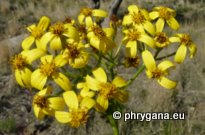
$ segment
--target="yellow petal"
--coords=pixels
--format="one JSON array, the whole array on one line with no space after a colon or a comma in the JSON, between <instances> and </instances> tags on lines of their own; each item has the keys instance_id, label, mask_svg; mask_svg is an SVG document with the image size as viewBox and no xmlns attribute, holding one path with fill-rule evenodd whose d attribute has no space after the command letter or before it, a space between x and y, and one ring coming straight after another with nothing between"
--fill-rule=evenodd
<instances>
[{"instance_id":1,"label":"yellow petal","mask_svg":"<svg viewBox=\"0 0 205 135\"><path fill-rule=\"evenodd\" d=\"M65 123L65 124L70 122L72 119L72 115L70 113L62 111L57 111L56 110L55 115L56 120L60 122L61 123Z\"/></svg>"},{"instance_id":2,"label":"yellow petal","mask_svg":"<svg viewBox=\"0 0 205 135\"><path fill-rule=\"evenodd\" d=\"M53 60L53 56L51 55L44 55L46 56L42 56L40 59L43 64L51 63Z\"/></svg>"},{"instance_id":3,"label":"yellow petal","mask_svg":"<svg viewBox=\"0 0 205 135\"><path fill-rule=\"evenodd\" d=\"M159 18L156 23L156 32L162 32L164 27L165 21L161 18Z\"/></svg>"},{"instance_id":4,"label":"yellow petal","mask_svg":"<svg viewBox=\"0 0 205 135\"><path fill-rule=\"evenodd\" d=\"M96 79L97 80L100 82L106 83L107 81L107 76L105 72L102 68L97 68L98 69L94 69L92 72Z\"/></svg>"},{"instance_id":5,"label":"yellow petal","mask_svg":"<svg viewBox=\"0 0 205 135\"><path fill-rule=\"evenodd\" d=\"M138 13L139 9L136 5L130 5L128 8L129 13L133 14L134 13Z\"/></svg>"},{"instance_id":6,"label":"yellow petal","mask_svg":"<svg viewBox=\"0 0 205 135\"><path fill-rule=\"evenodd\" d=\"M65 108L65 103L63 98L61 97L50 97L52 98L48 98L49 104L49 106L55 110L64 110Z\"/></svg>"},{"instance_id":7,"label":"yellow petal","mask_svg":"<svg viewBox=\"0 0 205 135\"><path fill-rule=\"evenodd\" d=\"M52 76L52 77L57 84L64 90L67 91L71 89L71 86L70 81L64 74L60 73L57 73Z\"/></svg>"},{"instance_id":8,"label":"yellow petal","mask_svg":"<svg viewBox=\"0 0 205 135\"><path fill-rule=\"evenodd\" d=\"M170 61L166 60L166 61L161 62L158 66L159 69L163 71L165 71L170 68L176 66Z\"/></svg>"},{"instance_id":9,"label":"yellow petal","mask_svg":"<svg viewBox=\"0 0 205 135\"><path fill-rule=\"evenodd\" d=\"M90 44L97 49L100 50L100 40L98 38L94 37L90 39Z\"/></svg>"},{"instance_id":10,"label":"yellow petal","mask_svg":"<svg viewBox=\"0 0 205 135\"><path fill-rule=\"evenodd\" d=\"M195 56L197 49L196 45L193 43L190 45L189 44L189 48L188 46L190 53L190 58L194 58L192 57Z\"/></svg>"},{"instance_id":11,"label":"yellow petal","mask_svg":"<svg viewBox=\"0 0 205 135\"><path fill-rule=\"evenodd\" d=\"M79 104L77 96L74 91L68 91L63 93L63 97L67 106L70 108L68 109L72 109L77 110L79 106Z\"/></svg>"},{"instance_id":12,"label":"yellow petal","mask_svg":"<svg viewBox=\"0 0 205 135\"><path fill-rule=\"evenodd\" d=\"M62 45L61 40L59 36L55 36L51 41L50 44L50 48L53 50L57 50L62 49Z\"/></svg>"},{"instance_id":13,"label":"yellow petal","mask_svg":"<svg viewBox=\"0 0 205 135\"><path fill-rule=\"evenodd\" d=\"M168 20L167 21L168 24L172 29L177 30L178 30L180 26L179 24L174 17L172 17Z\"/></svg>"},{"instance_id":14,"label":"yellow petal","mask_svg":"<svg viewBox=\"0 0 205 135\"><path fill-rule=\"evenodd\" d=\"M138 40L153 48L155 48L155 46L153 38L152 38L145 34L140 35L140 38Z\"/></svg>"},{"instance_id":15,"label":"yellow petal","mask_svg":"<svg viewBox=\"0 0 205 135\"><path fill-rule=\"evenodd\" d=\"M49 32L45 33L42 37L40 43L41 41L41 45L40 48L44 50L46 50L47 45L50 40L54 37L54 34L50 33L52 32Z\"/></svg>"},{"instance_id":16,"label":"yellow petal","mask_svg":"<svg viewBox=\"0 0 205 135\"><path fill-rule=\"evenodd\" d=\"M132 23L133 22L132 17L131 15L125 15L123 18L122 26L123 25L128 25Z\"/></svg>"},{"instance_id":17,"label":"yellow petal","mask_svg":"<svg viewBox=\"0 0 205 135\"><path fill-rule=\"evenodd\" d=\"M90 40L92 38L95 37L95 35L93 31L92 31L88 33L87 36Z\"/></svg>"},{"instance_id":18,"label":"yellow petal","mask_svg":"<svg viewBox=\"0 0 205 135\"><path fill-rule=\"evenodd\" d=\"M113 84L117 87L122 87L126 85L126 82L122 77L118 76L117 77L116 76L112 82L112 84Z\"/></svg>"},{"instance_id":19,"label":"yellow petal","mask_svg":"<svg viewBox=\"0 0 205 135\"><path fill-rule=\"evenodd\" d=\"M83 108L87 108L88 110L92 108L95 104L95 100L91 99L93 98L86 97L82 99L84 100L81 101L80 107Z\"/></svg>"},{"instance_id":20,"label":"yellow petal","mask_svg":"<svg viewBox=\"0 0 205 135\"><path fill-rule=\"evenodd\" d=\"M57 67L61 67L65 65L67 62L67 61L64 57L64 56L60 54L61 55L57 55L55 58L55 60L54 60Z\"/></svg>"},{"instance_id":21,"label":"yellow petal","mask_svg":"<svg viewBox=\"0 0 205 135\"><path fill-rule=\"evenodd\" d=\"M33 108L34 112L34 113L37 119L38 118L40 120L42 120L43 119L45 115L42 111L41 108L40 108L36 105L33 106L34 110Z\"/></svg>"},{"instance_id":22,"label":"yellow petal","mask_svg":"<svg viewBox=\"0 0 205 135\"><path fill-rule=\"evenodd\" d=\"M156 34L155 33L155 28L153 24L151 22L147 21L146 21L143 26L144 26L145 30L146 30L152 35Z\"/></svg>"},{"instance_id":23,"label":"yellow petal","mask_svg":"<svg viewBox=\"0 0 205 135\"><path fill-rule=\"evenodd\" d=\"M150 21L150 19L148 11L144 9L140 9L140 11L145 18L146 20Z\"/></svg>"},{"instance_id":24,"label":"yellow petal","mask_svg":"<svg viewBox=\"0 0 205 135\"><path fill-rule=\"evenodd\" d=\"M22 41L22 47L24 50L28 50L31 46L33 43L35 39L33 36L30 36L26 38Z\"/></svg>"},{"instance_id":25,"label":"yellow petal","mask_svg":"<svg viewBox=\"0 0 205 135\"><path fill-rule=\"evenodd\" d=\"M96 91L99 90L99 85L100 83L95 79L94 79L88 75L86 77L86 82L88 87L91 89Z\"/></svg>"},{"instance_id":26,"label":"yellow petal","mask_svg":"<svg viewBox=\"0 0 205 135\"><path fill-rule=\"evenodd\" d=\"M78 20L80 24L84 24L83 23L85 16L83 14L79 14L78 16Z\"/></svg>"},{"instance_id":27,"label":"yellow petal","mask_svg":"<svg viewBox=\"0 0 205 135\"><path fill-rule=\"evenodd\" d=\"M148 78L150 79L154 76L153 75L152 71L148 70L145 71Z\"/></svg>"},{"instance_id":28,"label":"yellow petal","mask_svg":"<svg viewBox=\"0 0 205 135\"><path fill-rule=\"evenodd\" d=\"M180 42L180 38L178 37L171 37L170 36L169 41L173 43L176 42Z\"/></svg>"},{"instance_id":29,"label":"yellow petal","mask_svg":"<svg viewBox=\"0 0 205 135\"><path fill-rule=\"evenodd\" d=\"M36 29L37 26L34 24L33 24L29 26L28 25L27 30L32 33L32 31Z\"/></svg>"},{"instance_id":30,"label":"yellow petal","mask_svg":"<svg viewBox=\"0 0 205 135\"><path fill-rule=\"evenodd\" d=\"M109 103L108 99L101 96L98 96L97 98L97 102L96 107L97 111L103 112L107 110L108 108Z\"/></svg>"},{"instance_id":31,"label":"yellow petal","mask_svg":"<svg viewBox=\"0 0 205 135\"><path fill-rule=\"evenodd\" d=\"M23 57L25 57L27 62L30 64L34 61L36 60L45 54L45 52L43 50L39 49L36 48L36 49L22 51L21 53Z\"/></svg>"},{"instance_id":32,"label":"yellow petal","mask_svg":"<svg viewBox=\"0 0 205 135\"><path fill-rule=\"evenodd\" d=\"M103 30L106 34L107 37L112 38L113 38L114 34L115 34L115 30L112 28L103 28Z\"/></svg>"},{"instance_id":33,"label":"yellow petal","mask_svg":"<svg viewBox=\"0 0 205 135\"><path fill-rule=\"evenodd\" d=\"M42 112L46 115L54 116L55 110L51 108L45 108L41 110L43 111Z\"/></svg>"},{"instance_id":34,"label":"yellow petal","mask_svg":"<svg viewBox=\"0 0 205 135\"><path fill-rule=\"evenodd\" d=\"M127 102L129 98L129 94L128 91L123 90L119 90L114 94L113 98L114 96L114 100L115 98L118 102L123 103Z\"/></svg>"},{"instance_id":35,"label":"yellow petal","mask_svg":"<svg viewBox=\"0 0 205 135\"><path fill-rule=\"evenodd\" d=\"M126 45L126 53L127 57L135 57L137 54L137 42L135 41L128 41L128 43Z\"/></svg>"},{"instance_id":36,"label":"yellow petal","mask_svg":"<svg viewBox=\"0 0 205 135\"><path fill-rule=\"evenodd\" d=\"M25 69L21 71L22 79L22 80L26 87L30 87L31 85L31 77L32 71L31 73L30 69L26 68Z\"/></svg>"},{"instance_id":37,"label":"yellow petal","mask_svg":"<svg viewBox=\"0 0 205 135\"><path fill-rule=\"evenodd\" d=\"M37 95L42 96L50 96L52 92L52 90L51 86L47 86L47 87L41 90L37 93Z\"/></svg>"},{"instance_id":38,"label":"yellow petal","mask_svg":"<svg viewBox=\"0 0 205 135\"><path fill-rule=\"evenodd\" d=\"M88 89L86 89L85 88L81 90L80 95L83 97L91 97L95 96L95 93L93 91L89 91L89 87Z\"/></svg>"},{"instance_id":39,"label":"yellow petal","mask_svg":"<svg viewBox=\"0 0 205 135\"><path fill-rule=\"evenodd\" d=\"M93 18L89 16L85 18L85 23L87 27L88 27L92 26L93 22L92 19Z\"/></svg>"},{"instance_id":40,"label":"yellow petal","mask_svg":"<svg viewBox=\"0 0 205 135\"><path fill-rule=\"evenodd\" d=\"M77 88L80 89L87 87L87 84L84 82L80 82L77 84Z\"/></svg>"},{"instance_id":41,"label":"yellow petal","mask_svg":"<svg viewBox=\"0 0 205 135\"><path fill-rule=\"evenodd\" d=\"M152 71L152 70L156 69L156 64L154 59L151 53L152 52L150 52L146 50L142 52L142 58L146 68L147 68L147 69Z\"/></svg>"},{"instance_id":42,"label":"yellow petal","mask_svg":"<svg viewBox=\"0 0 205 135\"><path fill-rule=\"evenodd\" d=\"M106 11L101 10L97 9L93 9L95 10L92 10L92 15L98 17L106 17L108 15Z\"/></svg>"},{"instance_id":43,"label":"yellow petal","mask_svg":"<svg viewBox=\"0 0 205 135\"><path fill-rule=\"evenodd\" d=\"M150 20L151 19L153 20L159 17L159 12L155 11L153 11L149 13Z\"/></svg>"},{"instance_id":44,"label":"yellow petal","mask_svg":"<svg viewBox=\"0 0 205 135\"><path fill-rule=\"evenodd\" d=\"M35 41L36 47L40 49L43 48L40 46L42 46L39 38L38 37Z\"/></svg>"},{"instance_id":45,"label":"yellow petal","mask_svg":"<svg viewBox=\"0 0 205 135\"><path fill-rule=\"evenodd\" d=\"M69 25L66 32L63 33L63 35L72 39L74 39L77 43L79 41L80 37L79 38L79 33L76 29L76 28L70 25Z\"/></svg>"},{"instance_id":46,"label":"yellow petal","mask_svg":"<svg viewBox=\"0 0 205 135\"><path fill-rule=\"evenodd\" d=\"M174 61L178 63L182 63L184 60L186 56L187 51L187 47L184 45L180 45L180 47L178 49L174 58Z\"/></svg>"},{"instance_id":47,"label":"yellow petal","mask_svg":"<svg viewBox=\"0 0 205 135\"><path fill-rule=\"evenodd\" d=\"M173 81L166 78L167 77L163 77L157 80L160 85L167 89L174 89L176 87L177 83Z\"/></svg>"},{"instance_id":48,"label":"yellow petal","mask_svg":"<svg viewBox=\"0 0 205 135\"><path fill-rule=\"evenodd\" d=\"M30 87L31 74L32 72L27 68L26 68L22 70L15 70L15 76L16 80L20 86L25 87Z\"/></svg>"},{"instance_id":49,"label":"yellow petal","mask_svg":"<svg viewBox=\"0 0 205 135\"><path fill-rule=\"evenodd\" d=\"M50 19L48 17L45 16L41 17L41 18L37 26L38 28L44 31L46 30L49 25L50 21Z\"/></svg>"},{"instance_id":50,"label":"yellow petal","mask_svg":"<svg viewBox=\"0 0 205 135\"><path fill-rule=\"evenodd\" d=\"M40 71L40 69L38 69L34 71L31 76L31 85L35 88L39 90L42 90L46 83L47 79L47 77L43 75Z\"/></svg>"},{"instance_id":51,"label":"yellow petal","mask_svg":"<svg viewBox=\"0 0 205 135\"><path fill-rule=\"evenodd\" d=\"M20 70L15 70L15 77L17 82L20 86L25 87L24 83L23 83Z\"/></svg>"}]
</instances>

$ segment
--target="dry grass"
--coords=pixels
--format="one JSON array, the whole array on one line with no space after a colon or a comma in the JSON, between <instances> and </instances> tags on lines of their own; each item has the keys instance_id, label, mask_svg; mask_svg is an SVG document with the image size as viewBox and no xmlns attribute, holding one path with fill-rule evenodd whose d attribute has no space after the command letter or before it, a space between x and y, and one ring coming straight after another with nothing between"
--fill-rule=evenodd
<instances>
[{"instance_id":1,"label":"dry grass","mask_svg":"<svg viewBox=\"0 0 205 135\"><path fill-rule=\"evenodd\" d=\"M183 3L183 1L170 0L166 0L165 5L177 8L177 4L172 4L178 2L178 7L186 5L186 9L200 9L200 12L197 11L198 19L186 21L183 22L180 32L190 33L198 46L198 51L195 58L193 60L187 59L184 63L177 67L172 76L175 79L180 81L177 87L174 91L166 90L159 86L153 81L149 81L143 73L129 88L130 94L130 100L125 111L146 112L166 112L171 111L175 112L179 111L186 112L186 120L176 121L153 121L147 122L131 121L125 122L122 120L118 121L121 128L121 133L124 135L134 134L147 135L205 135L205 66L205 38L204 40L205 35L204 20L201 19L205 14L199 14L205 7L198 3L194 4L188 3ZM41 16L46 15L52 18L52 21L63 20L68 16L74 17L75 18L78 13L80 8L88 4L88 2L79 0L72 1L54 0L44 0L40 1L36 0L31 0L27 3L26 0L17 1L11 0L0 0L0 39L11 37L22 33L26 33L25 28L28 25L36 22ZM83 127L79 129L72 129L67 126L62 125L53 120L49 120L41 122L37 122L39 126L44 126L52 122L51 126L38 134L45 135L55 135L59 134L61 135L74 134L78 135L83 134L96 135L94 134L105 135L113 134L111 128L104 120L100 118L99 114L93 114L92 118L89 122L87 128ZM127 5L137 3L146 8L151 8L159 3L164 4L162 0L155 3L151 2L153 0L139 1L128 0L123 2L118 14L125 14ZM32 122L34 116L32 112L25 113L26 121L27 122L25 134L33 133L36 129L36 123ZM121 75L125 77L130 77L135 69L125 69L121 67L119 69ZM101 7L107 11L110 0L104 0ZM17 99L14 101L22 103L22 97L12 97ZM14 105L15 107L11 108L11 112L19 106ZM16 87L17 94L22 94ZM15 115L17 121L20 117Z\"/></svg>"}]
</instances>

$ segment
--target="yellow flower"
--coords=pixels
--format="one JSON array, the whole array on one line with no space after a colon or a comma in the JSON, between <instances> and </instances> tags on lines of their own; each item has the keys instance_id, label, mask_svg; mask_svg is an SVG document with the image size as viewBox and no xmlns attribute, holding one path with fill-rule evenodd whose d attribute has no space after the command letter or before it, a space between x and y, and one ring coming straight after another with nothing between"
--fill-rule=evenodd
<instances>
[{"instance_id":1,"label":"yellow flower","mask_svg":"<svg viewBox=\"0 0 205 135\"><path fill-rule=\"evenodd\" d=\"M83 98L79 103L79 101L77 95L72 91L68 91L63 93L63 97L67 106L68 106L69 112L63 111L56 111L55 114L56 119L61 123L69 124L73 127L76 128L80 126L81 124L85 124L86 123L89 116L88 113L91 108L95 105L95 101L92 99L88 97Z\"/></svg>"},{"instance_id":2,"label":"yellow flower","mask_svg":"<svg viewBox=\"0 0 205 135\"><path fill-rule=\"evenodd\" d=\"M99 26L95 24L89 27L87 37L89 38L91 46L92 46L98 50L104 53L112 49L116 46L115 43L112 38L113 38L114 32L115 31L111 28L103 28L103 29Z\"/></svg>"},{"instance_id":3,"label":"yellow flower","mask_svg":"<svg viewBox=\"0 0 205 135\"><path fill-rule=\"evenodd\" d=\"M107 76L105 72L102 68L98 68L92 71L92 72L95 78L92 77L88 75L86 76L86 80L87 86L92 90L100 92L98 93L96 109L99 111L103 112L107 110L109 105L109 99L113 98L118 101L122 103L127 102L128 98L128 92L124 90L119 89L123 87L126 85L126 81L121 77L119 76L115 77L111 83L107 81Z\"/></svg>"},{"instance_id":4,"label":"yellow flower","mask_svg":"<svg viewBox=\"0 0 205 135\"><path fill-rule=\"evenodd\" d=\"M84 8L82 8L79 15L78 16L78 20L80 24L83 24L85 21L86 26L88 27L92 25L93 23L93 18L91 17L107 17L107 13L105 11L98 9Z\"/></svg>"},{"instance_id":5,"label":"yellow flower","mask_svg":"<svg viewBox=\"0 0 205 135\"><path fill-rule=\"evenodd\" d=\"M145 29L148 32L153 35L155 32L155 28L153 24L148 20L150 20L148 12L146 10L138 8L138 6L134 5L130 5L128 8L129 14L124 16L122 24L125 25L129 25L133 24L135 28Z\"/></svg>"},{"instance_id":6,"label":"yellow flower","mask_svg":"<svg viewBox=\"0 0 205 135\"><path fill-rule=\"evenodd\" d=\"M88 63L89 57L88 53L85 50L85 45L84 47L83 43L79 42L80 43L73 41L75 40L67 40L67 43L66 48L63 53L63 57L67 60L69 65L74 68L81 68L83 67Z\"/></svg>"},{"instance_id":7,"label":"yellow flower","mask_svg":"<svg viewBox=\"0 0 205 135\"><path fill-rule=\"evenodd\" d=\"M49 26L50 20L48 17L44 16L42 17L41 18L37 26L34 24L28 27L27 26L27 30L32 34L29 37L25 38L22 42L22 47L24 50L28 50L34 42L35 41L37 47L38 47L42 46L40 44L40 40L47 28Z\"/></svg>"},{"instance_id":8,"label":"yellow flower","mask_svg":"<svg viewBox=\"0 0 205 135\"><path fill-rule=\"evenodd\" d=\"M43 89L48 79L49 78L50 78L56 82L64 91L70 90L70 82L68 78L65 75L58 71L58 67L59 68L65 65L67 61L64 59L62 55L59 55L54 58L53 57L52 55L48 55L41 57L41 62L40 67L33 72L31 76L31 85L35 88L39 90Z\"/></svg>"},{"instance_id":9,"label":"yellow flower","mask_svg":"<svg viewBox=\"0 0 205 135\"><path fill-rule=\"evenodd\" d=\"M155 47L154 44L154 40L143 31L143 29L137 28L139 29L135 29L129 28L131 29L127 29L123 31L125 35L123 39L123 42L126 46L126 53L127 57L136 57L138 48L137 40L138 41L142 42L149 46L153 48Z\"/></svg>"},{"instance_id":10,"label":"yellow flower","mask_svg":"<svg viewBox=\"0 0 205 135\"><path fill-rule=\"evenodd\" d=\"M172 29L177 30L178 30L180 26L176 19L174 18L176 14L174 10L166 7L160 6L159 7L155 7L154 10L155 11L150 12L149 15L152 20L157 19L155 18L159 18L156 23L156 26L159 31L162 31L164 27L165 21L167 22L167 23Z\"/></svg>"},{"instance_id":11,"label":"yellow flower","mask_svg":"<svg viewBox=\"0 0 205 135\"><path fill-rule=\"evenodd\" d=\"M79 40L79 36L77 31L76 28L71 25L72 24L67 23L65 24L61 22L58 22L49 27L49 32L45 33L42 38L41 40L42 46L43 49L46 50L46 45L47 47L48 42L50 42L50 48L53 50L58 50L62 49L62 37L67 37L71 38L75 40Z\"/></svg>"},{"instance_id":12,"label":"yellow flower","mask_svg":"<svg viewBox=\"0 0 205 135\"><path fill-rule=\"evenodd\" d=\"M46 116L44 115L51 115L53 116L55 111L58 110L64 110L65 106L65 103L63 98L61 97L50 97L52 92L52 91L51 87L48 87L40 91L34 96L33 101L33 107L34 113L37 118L41 120L42 119Z\"/></svg>"},{"instance_id":13,"label":"yellow flower","mask_svg":"<svg viewBox=\"0 0 205 135\"><path fill-rule=\"evenodd\" d=\"M187 52L187 48L189 49L190 53L190 58L194 58L192 57L196 54L197 48L195 44L192 40L190 36L191 35L185 34L176 34L176 37L172 37L170 38L171 42L179 42L180 44L180 46L177 51L174 59L176 61L174 62L181 63L184 61L184 60L186 56Z\"/></svg>"},{"instance_id":14,"label":"yellow flower","mask_svg":"<svg viewBox=\"0 0 205 135\"><path fill-rule=\"evenodd\" d=\"M156 32L154 38L155 42L155 46L159 48L162 48L168 46L170 43L169 37L165 34L167 33L161 32Z\"/></svg>"},{"instance_id":15,"label":"yellow flower","mask_svg":"<svg viewBox=\"0 0 205 135\"><path fill-rule=\"evenodd\" d=\"M143 61L145 65L146 69L146 73L148 77L148 78L157 79L158 83L165 88L170 89L172 89L176 87L177 83L173 81L172 81L165 77L168 75L168 69L175 66L174 65L172 62L168 61L165 61L161 62L157 67L155 61L152 55L149 51L145 50L142 54Z\"/></svg>"},{"instance_id":16,"label":"yellow flower","mask_svg":"<svg viewBox=\"0 0 205 135\"><path fill-rule=\"evenodd\" d=\"M28 64L29 65L34 61L43 55L44 55L44 51L43 51L39 49L33 49L31 50L25 50L21 52L22 53L16 55L11 59L11 63L13 68L15 72L15 77L17 82L20 86L30 88L31 86L30 82L31 74L32 73L30 69L28 68Z\"/></svg>"}]
</instances>

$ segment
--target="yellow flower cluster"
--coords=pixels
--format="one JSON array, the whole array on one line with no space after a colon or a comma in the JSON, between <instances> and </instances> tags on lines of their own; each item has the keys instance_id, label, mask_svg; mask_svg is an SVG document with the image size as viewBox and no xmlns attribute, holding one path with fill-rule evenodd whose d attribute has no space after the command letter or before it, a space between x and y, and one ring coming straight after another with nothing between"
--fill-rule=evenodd
<instances>
[{"instance_id":1,"label":"yellow flower cluster","mask_svg":"<svg viewBox=\"0 0 205 135\"><path fill-rule=\"evenodd\" d=\"M157 61L170 56L169 54L164 57L158 57L158 54L165 48L173 46L172 43L179 43L179 48L173 54L175 63L182 63L186 57L187 49L189 49L191 58L196 54L196 46L189 35L179 33L173 36L169 37L164 30L166 22L172 29L177 30L179 25L175 18L175 11L166 7L156 7L150 12L135 5L130 5L128 8L129 13L124 16L122 21L115 16L111 16L110 21L110 27L106 28L101 27L101 20L109 15L104 11L99 9L83 8L78 16L77 21L67 17L65 21L61 21L51 24L50 18L45 16L41 17L38 23L27 27L30 35L22 41L22 52L14 56L11 60L15 75L16 80L19 85L30 90L39 90L33 97L33 108L35 116L39 119L43 119L47 115L55 117L61 123L68 124L73 127L78 127L86 122L89 117L90 110L94 108L95 110L104 114L108 114L121 108L121 104L128 101L128 91L124 89L146 68L147 78L156 79L159 84L165 88L172 89L176 87L177 83L165 77L169 75L168 69L175 66L174 62L167 60L163 60L160 64L156 64ZM136 67L137 71L133 76L126 81L117 74L116 67L123 64L126 69L131 66ZM124 49L124 46L116 44L115 39L117 32L121 27L123 36L121 43L125 45L125 61L119 60L120 49ZM143 62L141 62L139 54L142 56ZM156 23L152 22L157 19ZM137 67L141 65L141 69ZM154 57L152 53L155 53Z\"/></svg>"}]
</instances>

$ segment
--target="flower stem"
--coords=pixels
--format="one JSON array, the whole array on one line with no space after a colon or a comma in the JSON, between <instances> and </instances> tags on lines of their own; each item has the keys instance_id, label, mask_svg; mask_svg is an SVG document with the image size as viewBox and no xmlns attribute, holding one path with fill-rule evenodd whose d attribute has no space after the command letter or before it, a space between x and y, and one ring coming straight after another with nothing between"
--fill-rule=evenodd
<instances>
[{"instance_id":1,"label":"flower stem","mask_svg":"<svg viewBox=\"0 0 205 135\"><path fill-rule=\"evenodd\" d=\"M176 54L176 52L172 52L174 53L168 54L168 55L157 58L155 59L158 60L162 60L162 59L170 57Z\"/></svg>"},{"instance_id":2,"label":"flower stem","mask_svg":"<svg viewBox=\"0 0 205 135\"><path fill-rule=\"evenodd\" d=\"M132 79L129 79L125 87L129 86L139 75L145 68L145 65L144 64L140 66L140 67L136 72L131 78Z\"/></svg>"},{"instance_id":3,"label":"flower stem","mask_svg":"<svg viewBox=\"0 0 205 135\"><path fill-rule=\"evenodd\" d=\"M156 58L162 49L160 49L162 48L158 49L154 56L154 58Z\"/></svg>"},{"instance_id":4,"label":"flower stem","mask_svg":"<svg viewBox=\"0 0 205 135\"><path fill-rule=\"evenodd\" d=\"M112 127L113 131L113 135L119 135L119 131L117 123L117 121L113 119L112 115L110 113L108 116L107 114L108 121L109 119L110 124Z\"/></svg>"}]
</instances>

